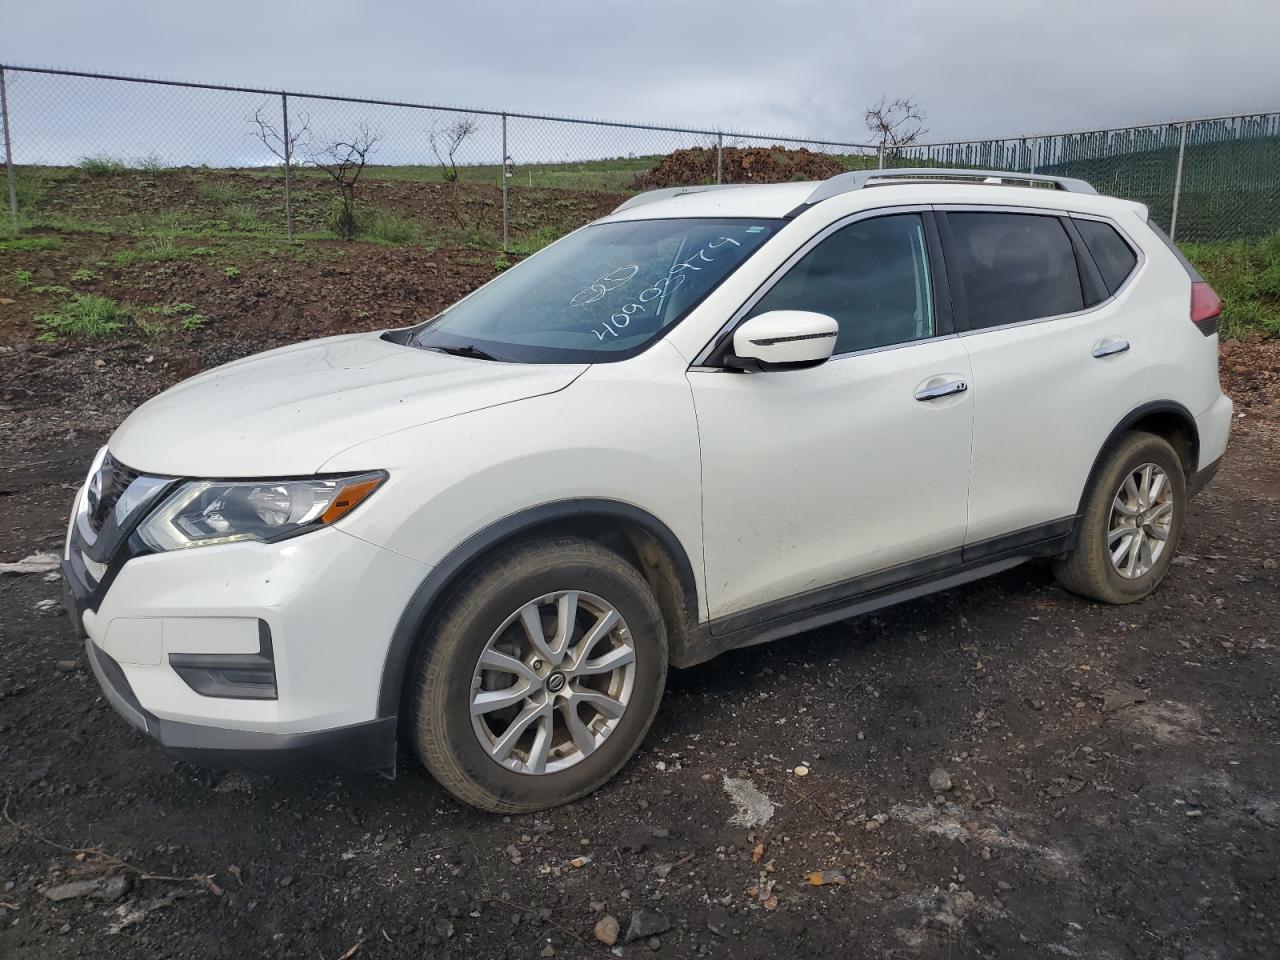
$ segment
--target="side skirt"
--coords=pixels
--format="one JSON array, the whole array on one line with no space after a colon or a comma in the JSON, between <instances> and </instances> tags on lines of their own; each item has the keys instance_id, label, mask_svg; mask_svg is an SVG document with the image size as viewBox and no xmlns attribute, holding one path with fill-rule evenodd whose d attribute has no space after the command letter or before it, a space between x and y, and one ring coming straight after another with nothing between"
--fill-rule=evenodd
<instances>
[{"instance_id":1,"label":"side skirt","mask_svg":"<svg viewBox=\"0 0 1280 960\"><path fill-rule=\"evenodd\" d=\"M702 624L689 641L676 667L689 667L707 661L729 650L764 643L955 587L1007 570L1032 558L1059 555L1072 547L1076 517L1068 517L883 570L801 595L773 602Z\"/></svg>"}]
</instances>

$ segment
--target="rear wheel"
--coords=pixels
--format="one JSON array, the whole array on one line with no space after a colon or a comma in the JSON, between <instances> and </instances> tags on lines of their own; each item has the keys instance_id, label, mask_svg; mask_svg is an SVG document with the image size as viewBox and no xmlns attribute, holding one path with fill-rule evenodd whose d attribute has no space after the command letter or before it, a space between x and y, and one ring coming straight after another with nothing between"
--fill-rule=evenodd
<instances>
[{"instance_id":1,"label":"rear wheel","mask_svg":"<svg viewBox=\"0 0 1280 960\"><path fill-rule=\"evenodd\" d=\"M460 800L483 809L507 813L539 810L581 797L609 780L642 743L664 690L667 662L666 632L659 607L642 576L618 555L590 541L566 539L526 544L494 559L451 598L431 626L418 662L413 708L415 742L420 758L437 780Z\"/></svg>"},{"instance_id":2,"label":"rear wheel","mask_svg":"<svg viewBox=\"0 0 1280 960\"><path fill-rule=\"evenodd\" d=\"M1181 533L1187 502L1184 469L1176 452L1165 439L1142 431L1129 434L1112 450L1087 493L1073 550L1055 561L1054 571L1061 584L1072 592L1107 603L1122 604L1142 599L1156 587L1169 567Z\"/></svg>"}]
</instances>

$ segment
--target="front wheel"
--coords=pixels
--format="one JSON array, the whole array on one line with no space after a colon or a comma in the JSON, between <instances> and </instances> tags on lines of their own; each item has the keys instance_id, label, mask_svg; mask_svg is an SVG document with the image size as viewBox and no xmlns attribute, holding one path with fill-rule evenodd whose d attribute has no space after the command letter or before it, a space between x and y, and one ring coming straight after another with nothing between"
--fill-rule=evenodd
<instances>
[{"instance_id":1,"label":"front wheel","mask_svg":"<svg viewBox=\"0 0 1280 960\"><path fill-rule=\"evenodd\" d=\"M1079 519L1076 546L1054 562L1054 572L1062 586L1075 593L1107 603L1120 604L1138 601L1153 591L1167 571L1179 541L1188 500L1183 465L1173 448L1165 439L1142 431L1129 434L1111 451L1086 494L1084 509Z\"/></svg>"},{"instance_id":2,"label":"front wheel","mask_svg":"<svg viewBox=\"0 0 1280 960\"><path fill-rule=\"evenodd\" d=\"M666 632L660 609L643 577L619 555L589 540L559 539L528 543L495 558L454 593L430 627L418 661L412 708L417 752L432 775L459 800L486 810L507 813L535 811L574 800L606 783L638 748L651 724L664 689L667 666Z\"/></svg>"}]
</instances>

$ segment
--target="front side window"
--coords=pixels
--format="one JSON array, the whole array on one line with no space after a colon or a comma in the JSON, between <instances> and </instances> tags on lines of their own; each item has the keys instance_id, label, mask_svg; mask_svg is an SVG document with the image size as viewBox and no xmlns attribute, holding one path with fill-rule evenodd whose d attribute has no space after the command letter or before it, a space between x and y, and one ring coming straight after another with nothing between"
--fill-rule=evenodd
<instances>
[{"instance_id":1,"label":"front side window","mask_svg":"<svg viewBox=\"0 0 1280 960\"><path fill-rule=\"evenodd\" d=\"M678 322L773 235L785 221L774 219L686 219L611 222L589 226L557 243L473 293L416 331L410 342L419 347L491 359L522 362L602 362L634 356Z\"/></svg>"},{"instance_id":2,"label":"front side window","mask_svg":"<svg viewBox=\"0 0 1280 960\"><path fill-rule=\"evenodd\" d=\"M923 222L919 214L910 213L861 220L835 231L801 258L751 310L749 317L775 310L806 310L835 318L840 328L834 353L841 354L928 338L934 334L933 299Z\"/></svg>"},{"instance_id":3,"label":"front side window","mask_svg":"<svg viewBox=\"0 0 1280 960\"><path fill-rule=\"evenodd\" d=\"M1056 216L1013 213L953 212L946 214L955 246L955 264L950 263L963 285L971 330L1076 312L1084 308L1084 297L1073 245L1063 225Z\"/></svg>"}]
</instances>

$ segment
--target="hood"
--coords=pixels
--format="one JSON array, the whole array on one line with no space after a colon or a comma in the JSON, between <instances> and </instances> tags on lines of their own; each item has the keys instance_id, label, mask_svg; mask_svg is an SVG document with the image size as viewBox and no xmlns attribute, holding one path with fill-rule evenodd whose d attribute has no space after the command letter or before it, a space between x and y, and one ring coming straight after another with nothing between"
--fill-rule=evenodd
<instances>
[{"instance_id":1,"label":"hood","mask_svg":"<svg viewBox=\"0 0 1280 960\"><path fill-rule=\"evenodd\" d=\"M502 363L454 356L391 343L374 333L333 337L277 349L212 369L177 385L138 407L115 432L108 445L116 459L139 471L172 475L217 478L307 475L343 449L399 430L566 388L588 365L541 365Z\"/></svg>"}]
</instances>

